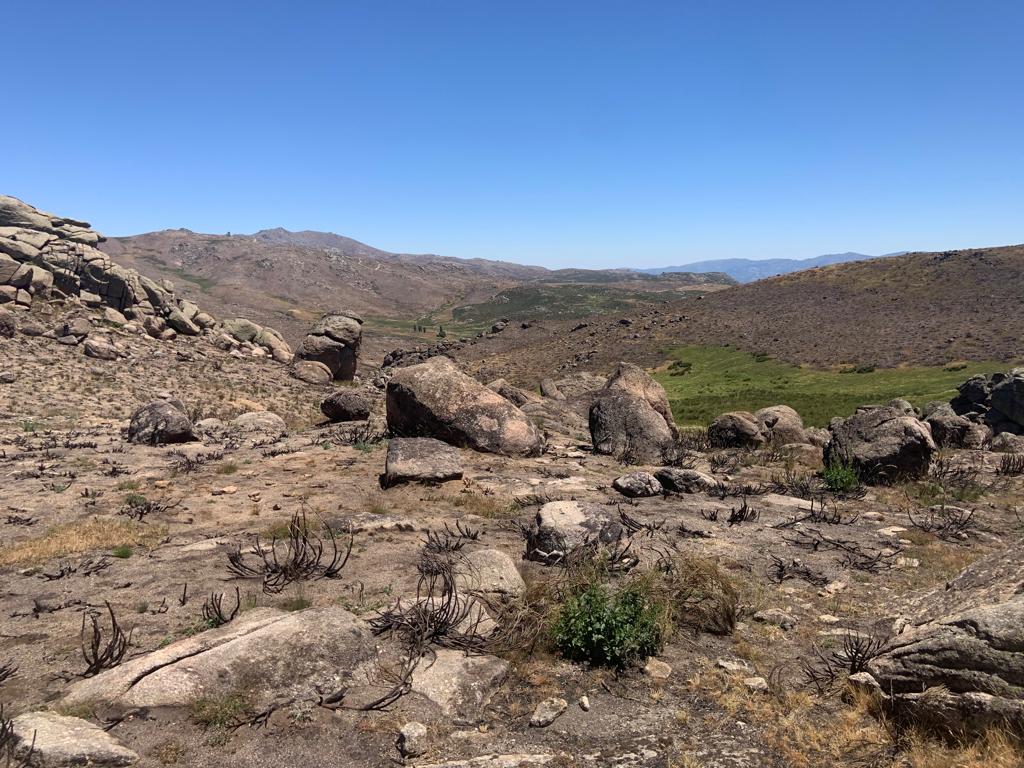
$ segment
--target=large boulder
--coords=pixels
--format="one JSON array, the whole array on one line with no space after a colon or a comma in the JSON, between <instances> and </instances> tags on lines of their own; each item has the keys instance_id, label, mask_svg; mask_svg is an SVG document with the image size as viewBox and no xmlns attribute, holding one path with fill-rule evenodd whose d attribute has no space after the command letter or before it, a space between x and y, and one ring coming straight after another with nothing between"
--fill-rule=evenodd
<instances>
[{"instance_id":1,"label":"large boulder","mask_svg":"<svg viewBox=\"0 0 1024 768\"><path fill-rule=\"evenodd\" d=\"M487 387L500 395L517 407L521 408L527 404L539 402L542 399L534 393L528 392L511 384L502 377L488 383Z\"/></svg>"},{"instance_id":2,"label":"large boulder","mask_svg":"<svg viewBox=\"0 0 1024 768\"><path fill-rule=\"evenodd\" d=\"M289 613L267 608L249 610L227 625L176 642L72 685L61 703L68 708L99 702L121 710L138 708L187 707L199 699L245 693L248 704L256 711L272 702L312 696L317 688L323 691L338 690L355 677L374 656L374 641L369 626L338 605Z\"/></svg>"},{"instance_id":3,"label":"large boulder","mask_svg":"<svg viewBox=\"0 0 1024 768\"><path fill-rule=\"evenodd\" d=\"M385 488L408 482L430 482L437 483L460 479L464 475L458 451L448 444L432 438L393 438L389 441L384 474L380 483Z\"/></svg>"},{"instance_id":4,"label":"large boulder","mask_svg":"<svg viewBox=\"0 0 1024 768\"><path fill-rule=\"evenodd\" d=\"M770 442L779 446L796 443L806 443L806 431L801 417L797 411L788 405L777 405L760 409L753 414L763 436Z\"/></svg>"},{"instance_id":5,"label":"large boulder","mask_svg":"<svg viewBox=\"0 0 1024 768\"><path fill-rule=\"evenodd\" d=\"M899 622L898 634L888 643L886 649L868 663L867 674L856 682L870 684L897 717L945 733L982 733L994 727L1010 727L1024 733L1024 594L1019 586L1024 560L1019 547L983 559L919 600L913 617Z\"/></svg>"},{"instance_id":6,"label":"large boulder","mask_svg":"<svg viewBox=\"0 0 1024 768\"><path fill-rule=\"evenodd\" d=\"M455 565L456 583L461 591L490 598L506 599L522 597L526 590L525 583L515 563L510 556L501 550L489 549L472 550L458 558Z\"/></svg>"},{"instance_id":7,"label":"large boulder","mask_svg":"<svg viewBox=\"0 0 1024 768\"><path fill-rule=\"evenodd\" d=\"M287 433L287 423L278 415L268 411L252 411L241 414L230 421L230 428L235 432L264 435L279 438Z\"/></svg>"},{"instance_id":8,"label":"large boulder","mask_svg":"<svg viewBox=\"0 0 1024 768\"><path fill-rule=\"evenodd\" d=\"M1019 434L1024 432L1024 370L1015 370L1012 374L996 384L992 388L990 398L990 409L987 415L987 422L995 428L1002 426L1006 428L997 431L1009 431Z\"/></svg>"},{"instance_id":9,"label":"large boulder","mask_svg":"<svg viewBox=\"0 0 1024 768\"><path fill-rule=\"evenodd\" d=\"M720 483L713 477L696 470L674 467L666 467L656 471L655 476L665 490L677 493L704 493L709 492L717 488Z\"/></svg>"},{"instance_id":10,"label":"large boulder","mask_svg":"<svg viewBox=\"0 0 1024 768\"><path fill-rule=\"evenodd\" d=\"M320 403L320 411L332 422L366 421L370 415L370 402L364 393L354 390L341 389L333 393Z\"/></svg>"},{"instance_id":11,"label":"large boulder","mask_svg":"<svg viewBox=\"0 0 1024 768\"><path fill-rule=\"evenodd\" d=\"M943 403L927 411L925 421L929 426L935 443L940 447L964 447L968 436L974 424L965 417L957 414L951 405Z\"/></svg>"},{"instance_id":12,"label":"large boulder","mask_svg":"<svg viewBox=\"0 0 1024 768\"><path fill-rule=\"evenodd\" d=\"M420 436L433 437L454 445L484 452L513 456L535 456L541 453L544 443L543 437L535 425L517 408L504 398L460 371L450 359L438 356L419 364L399 369L387 384L386 393L387 424L394 434L407 437Z\"/></svg>"},{"instance_id":13,"label":"large boulder","mask_svg":"<svg viewBox=\"0 0 1024 768\"><path fill-rule=\"evenodd\" d=\"M767 441L758 418L754 414L743 411L736 411L722 414L712 421L708 429L709 440L713 446L721 448L754 448L764 445Z\"/></svg>"},{"instance_id":14,"label":"large boulder","mask_svg":"<svg viewBox=\"0 0 1024 768\"><path fill-rule=\"evenodd\" d=\"M191 421L184 411L177 404L167 400L157 400L139 408L132 415L128 429L128 439L132 442L146 444L162 444L188 442L198 439Z\"/></svg>"},{"instance_id":15,"label":"large boulder","mask_svg":"<svg viewBox=\"0 0 1024 768\"><path fill-rule=\"evenodd\" d=\"M625 362L620 362L607 381L605 389L612 392L617 391L625 392L645 400L665 421L673 437L678 437L678 432L674 420L667 394L663 387L638 366Z\"/></svg>"},{"instance_id":16,"label":"large boulder","mask_svg":"<svg viewBox=\"0 0 1024 768\"><path fill-rule=\"evenodd\" d=\"M595 453L610 455L626 463L635 464L659 464L675 460L677 453L675 435L663 417L644 399L622 391L603 390L589 409L589 428Z\"/></svg>"},{"instance_id":17,"label":"large boulder","mask_svg":"<svg viewBox=\"0 0 1024 768\"><path fill-rule=\"evenodd\" d=\"M928 426L912 416L907 415L897 408L882 407L856 413L847 419L834 419L830 425L831 439L825 450L824 459L826 465L837 463L848 464L854 467L865 481L874 483L891 482L905 478L919 478L926 475L936 446Z\"/></svg>"},{"instance_id":18,"label":"large boulder","mask_svg":"<svg viewBox=\"0 0 1024 768\"><path fill-rule=\"evenodd\" d=\"M608 543L615 541L622 533L622 525L606 506L586 505L574 500L547 502L537 512L532 527L527 531L526 558L532 560L549 564L560 562L575 549L589 542Z\"/></svg>"},{"instance_id":19,"label":"large boulder","mask_svg":"<svg viewBox=\"0 0 1024 768\"><path fill-rule=\"evenodd\" d=\"M334 379L348 381L354 379L362 337L362 318L348 312L337 312L324 315L309 332L302 342L296 354L296 359L320 362L330 370Z\"/></svg>"}]
</instances>

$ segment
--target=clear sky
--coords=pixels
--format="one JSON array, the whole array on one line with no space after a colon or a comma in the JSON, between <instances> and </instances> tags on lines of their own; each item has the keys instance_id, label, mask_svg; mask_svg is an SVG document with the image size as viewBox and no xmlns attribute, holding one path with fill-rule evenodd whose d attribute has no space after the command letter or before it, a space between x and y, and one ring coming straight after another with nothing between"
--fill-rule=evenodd
<instances>
[{"instance_id":1,"label":"clear sky","mask_svg":"<svg viewBox=\"0 0 1024 768\"><path fill-rule=\"evenodd\" d=\"M1024 3L1019 0L694 1L404 0L195 2L6 0L2 11L5 108L0 119L0 190L53 212L84 218L112 236L180 226L203 232L248 232L276 226L335 231L389 250L503 259L554 266L656 266L723 257L804 257L851 249L869 254L1024 242Z\"/></svg>"}]
</instances>

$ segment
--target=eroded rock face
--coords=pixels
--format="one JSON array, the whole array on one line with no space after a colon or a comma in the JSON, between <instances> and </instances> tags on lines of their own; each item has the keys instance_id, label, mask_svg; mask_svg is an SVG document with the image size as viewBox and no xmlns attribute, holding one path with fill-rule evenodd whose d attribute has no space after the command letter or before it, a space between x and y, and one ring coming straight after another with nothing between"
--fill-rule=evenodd
<instances>
[{"instance_id":1,"label":"eroded rock face","mask_svg":"<svg viewBox=\"0 0 1024 768\"><path fill-rule=\"evenodd\" d=\"M472 550L464 555L456 562L455 569L458 587L463 591L488 597L511 598L521 597L526 589L524 581L511 557L499 550L491 549Z\"/></svg>"},{"instance_id":2,"label":"eroded rock face","mask_svg":"<svg viewBox=\"0 0 1024 768\"><path fill-rule=\"evenodd\" d=\"M1024 732L1024 581L1024 559L1019 548L976 562L955 579L923 598L917 613L890 642L884 652L869 663L867 672L872 679L860 681L872 686L897 716L943 731L980 733L991 727L1004 727L1006 723Z\"/></svg>"},{"instance_id":3,"label":"eroded rock face","mask_svg":"<svg viewBox=\"0 0 1024 768\"><path fill-rule=\"evenodd\" d=\"M296 354L296 359L319 362L330 370L334 380L351 381L355 376L362 337L362 319L354 314L345 312L337 312L324 315L304 338Z\"/></svg>"},{"instance_id":4,"label":"eroded rock face","mask_svg":"<svg viewBox=\"0 0 1024 768\"><path fill-rule=\"evenodd\" d=\"M462 466L457 450L448 444L432 438L394 438L389 441L384 475L380 482L385 488L409 482L445 482L462 478L463 474Z\"/></svg>"},{"instance_id":5,"label":"eroded rock face","mask_svg":"<svg viewBox=\"0 0 1024 768\"><path fill-rule=\"evenodd\" d=\"M881 407L857 413L847 419L835 419L829 427L832 437L825 451L825 464L837 462L851 464L867 482L891 482L901 478L917 478L926 475L936 446L927 425L895 408Z\"/></svg>"},{"instance_id":6,"label":"eroded rock face","mask_svg":"<svg viewBox=\"0 0 1024 768\"><path fill-rule=\"evenodd\" d=\"M175 707L186 707L199 698L221 696L246 690L253 707L293 696L308 696L318 685L324 690L336 690L360 673L360 666L374 657L374 641L368 626L337 605L289 613L273 609L257 609L245 613L227 625L176 642L73 685L61 703L70 707L99 701L117 709Z\"/></svg>"},{"instance_id":7,"label":"eroded rock face","mask_svg":"<svg viewBox=\"0 0 1024 768\"><path fill-rule=\"evenodd\" d=\"M443 649L435 651L429 662L421 663L414 672L412 680L412 691L425 697L438 706L444 714L464 717L478 714L486 705L508 674L508 663L492 656L481 655L469 656L460 651Z\"/></svg>"},{"instance_id":8,"label":"eroded rock face","mask_svg":"<svg viewBox=\"0 0 1024 768\"><path fill-rule=\"evenodd\" d=\"M387 424L396 435L433 437L451 444L484 452L515 456L538 456L543 448L543 437L537 427L512 403L460 371L449 358L435 357L423 363L399 369L387 384L386 393Z\"/></svg>"},{"instance_id":9,"label":"eroded rock face","mask_svg":"<svg viewBox=\"0 0 1024 768\"><path fill-rule=\"evenodd\" d=\"M511 384L504 379L497 379L488 383L487 387L500 395L517 407L522 407L528 404L538 402L541 398L535 394L519 388Z\"/></svg>"},{"instance_id":10,"label":"eroded rock face","mask_svg":"<svg viewBox=\"0 0 1024 768\"><path fill-rule=\"evenodd\" d=\"M128 439L132 442L152 445L187 442L198 439L191 421L180 407L168 400L158 400L141 407L133 413L128 429Z\"/></svg>"},{"instance_id":11,"label":"eroded rock face","mask_svg":"<svg viewBox=\"0 0 1024 768\"><path fill-rule=\"evenodd\" d=\"M704 493L715 489L719 483L714 477L696 470L671 467L667 467L659 470L654 474L665 490L677 493Z\"/></svg>"}]
</instances>

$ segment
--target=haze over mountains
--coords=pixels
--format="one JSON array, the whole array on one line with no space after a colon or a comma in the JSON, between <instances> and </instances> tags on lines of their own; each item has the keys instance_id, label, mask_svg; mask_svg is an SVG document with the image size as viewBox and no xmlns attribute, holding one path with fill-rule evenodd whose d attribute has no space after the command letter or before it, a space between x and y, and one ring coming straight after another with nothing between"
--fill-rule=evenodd
<instances>
[{"instance_id":1,"label":"haze over mountains","mask_svg":"<svg viewBox=\"0 0 1024 768\"><path fill-rule=\"evenodd\" d=\"M875 256L855 252L835 253L804 259L775 258L762 260L743 258L712 260L706 260L682 265L643 269L639 271L649 274L661 274L675 272L723 272L742 284L770 277L828 265L900 255L907 252L901 251Z\"/></svg>"}]
</instances>

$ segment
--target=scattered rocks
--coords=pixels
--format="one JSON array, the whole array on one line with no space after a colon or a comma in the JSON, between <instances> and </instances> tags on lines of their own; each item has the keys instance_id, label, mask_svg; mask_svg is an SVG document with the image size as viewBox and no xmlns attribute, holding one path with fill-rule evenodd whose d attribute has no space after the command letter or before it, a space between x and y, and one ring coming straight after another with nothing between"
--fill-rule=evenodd
<instances>
[{"instance_id":1,"label":"scattered rocks","mask_svg":"<svg viewBox=\"0 0 1024 768\"><path fill-rule=\"evenodd\" d=\"M488 388L500 395L517 407L522 407L530 403L536 402L541 399L534 393L525 391L511 384L504 379L497 379L487 384Z\"/></svg>"},{"instance_id":2,"label":"scattered rocks","mask_svg":"<svg viewBox=\"0 0 1024 768\"><path fill-rule=\"evenodd\" d=\"M32 749L31 765L43 768L63 768L67 766L90 766L105 767L128 766L139 760L139 755L124 746L115 738L98 726L88 721L47 711L38 711L20 715L11 721L18 743L14 751L15 758L25 758Z\"/></svg>"},{"instance_id":3,"label":"scattered rocks","mask_svg":"<svg viewBox=\"0 0 1024 768\"><path fill-rule=\"evenodd\" d=\"M613 482L613 487L625 496L633 498L642 497L650 497L662 495L663 491L661 484L655 476L647 472L634 472L616 478Z\"/></svg>"},{"instance_id":4,"label":"scattered rocks","mask_svg":"<svg viewBox=\"0 0 1024 768\"><path fill-rule=\"evenodd\" d=\"M454 445L484 452L515 456L538 456L543 448L543 437L535 425L517 408L504 398L460 371L450 359L436 356L423 363L399 369L387 384L386 405L388 426L396 434L404 436L430 436Z\"/></svg>"},{"instance_id":5,"label":"scattered rocks","mask_svg":"<svg viewBox=\"0 0 1024 768\"><path fill-rule=\"evenodd\" d=\"M546 727L550 725L568 709L568 701L559 697L551 697L540 702L536 707L530 719L530 726L540 728Z\"/></svg>"},{"instance_id":6,"label":"scattered rocks","mask_svg":"<svg viewBox=\"0 0 1024 768\"><path fill-rule=\"evenodd\" d=\"M963 447L973 424L965 417L957 415L949 404L940 404L925 415L925 422L929 425L933 439L938 447Z\"/></svg>"},{"instance_id":7,"label":"scattered rocks","mask_svg":"<svg viewBox=\"0 0 1024 768\"><path fill-rule=\"evenodd\" d=\"M457 450L448 444L432 438L393 438L389 441L384 474L380 483L385 488L408 482L431 482L438 483L461 479L463 475L462 464Z\"/></svg>"},{"instance_id":8,"label":"scattered rocks","mask_svg":"<svg viewBox=\"0 0 1024 768\"><path fill-rule=\"evenodd\" d=\"M743 682L748 691L759 693L767 692L769 689L769 685L767 681L764 677L757 676L745 677Z\"/></svg>"}]
</instances>

